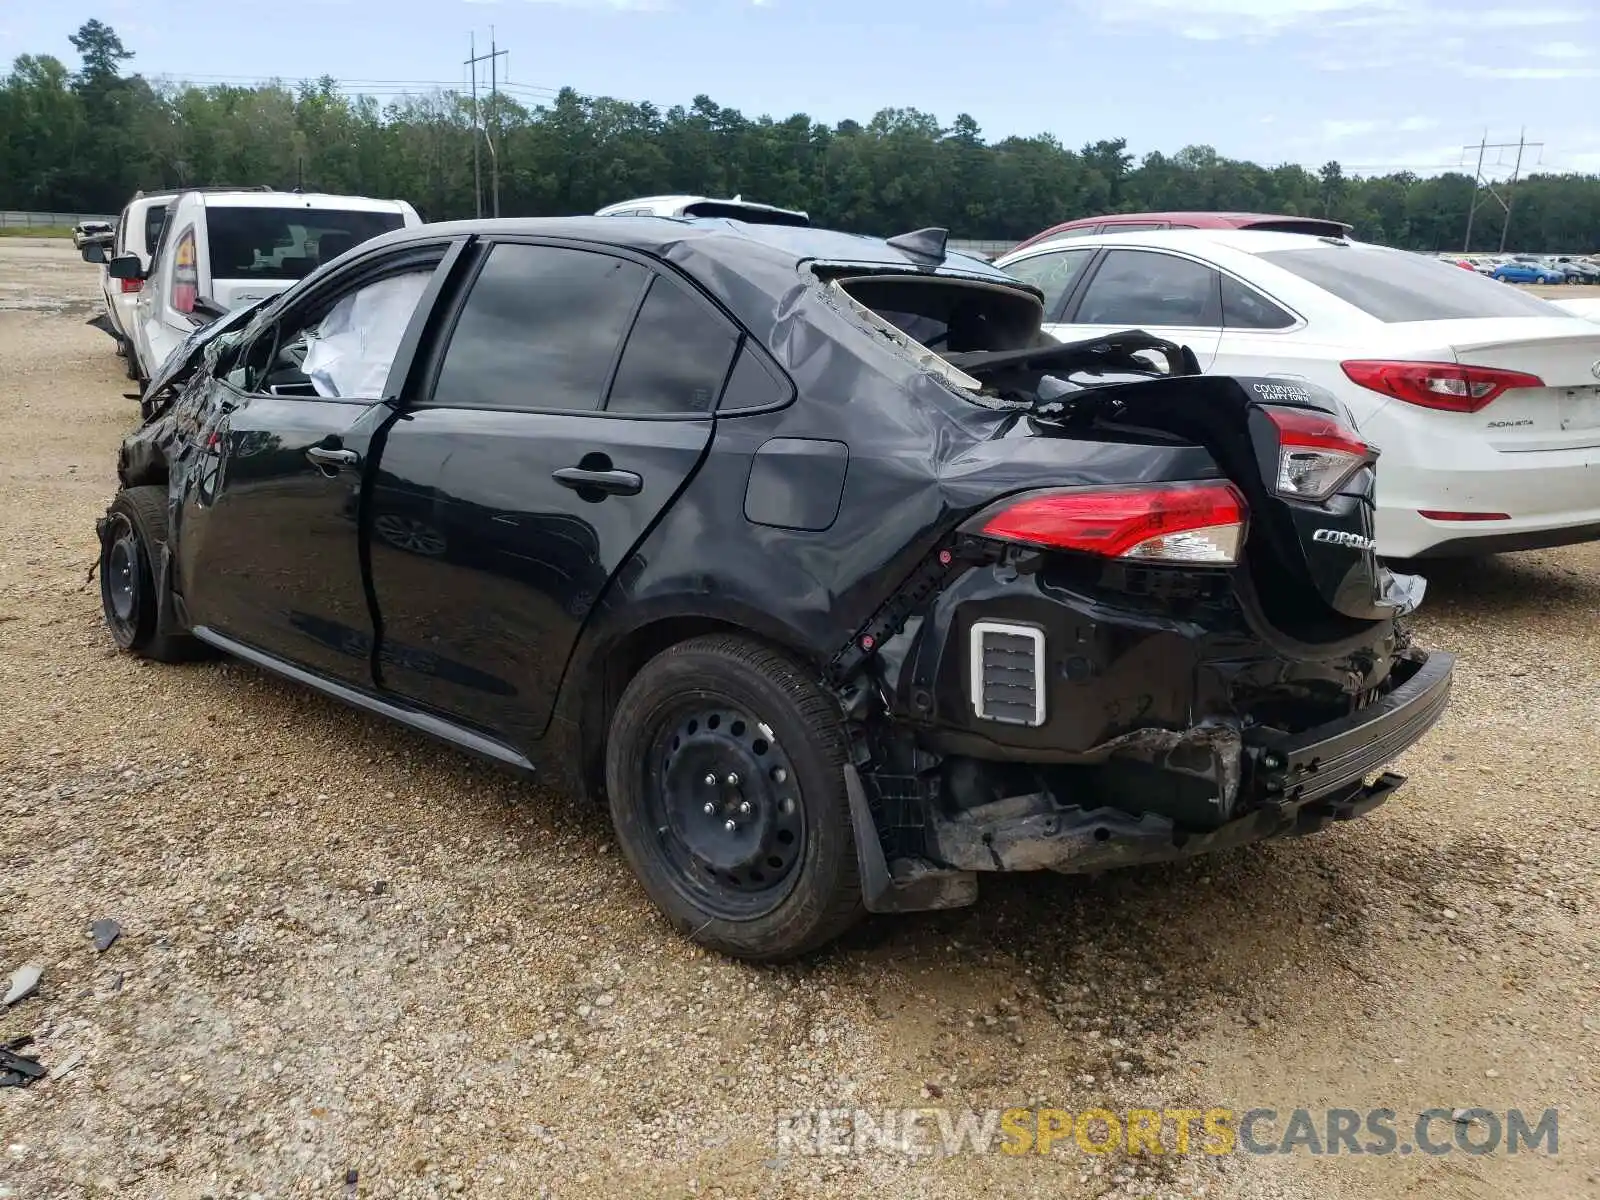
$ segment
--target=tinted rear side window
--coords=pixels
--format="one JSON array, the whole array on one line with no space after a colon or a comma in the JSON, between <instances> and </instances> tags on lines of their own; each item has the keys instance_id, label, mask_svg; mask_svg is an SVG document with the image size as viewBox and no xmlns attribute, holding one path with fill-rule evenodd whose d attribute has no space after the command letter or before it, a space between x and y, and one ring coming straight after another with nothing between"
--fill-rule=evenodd
<instances>
[{"instance_id":1,"label":"tinted rear side window","mask_svg":"<svg viewBox=\"0 0 1600 1200\"><path fill-rule=\"evenodd\" d=\"M134 247L146 255L152 253L158 244L161 232L167 217L167 204L153 206L147 210L144 220L145 226L143 247Z\"/></svg>"},{"instance_id":2,"label":"tinted rear side window","mask_svg":"<svg viewBox=\"0 0 1600 1200\"><path fill-rule=\"evenodd\" d=\"M1531 317L1563 315L1547 302L1496 281L1431 258L1405 252L1350 247L1330 246L1262 252L1259 258L1300 277L1386 323L1489 317Z\"/></svg>"},{"instance_id":3,"label":"tinted rear side window","mask_svg":"<svg viewBox=\"0 0 1600 1200\"><path fill-rule=\"evenodd\" d=\"M1221 276L1221 298L1223 327L1233 329L1254 329L1258 330L1287 328L1295 324L1295 317L1252 288L1228 276Z\"/></svg>"},{"instance_id":4,"label":"tinted rear side window","mask_svg":"<svg viewBox=\"0 0 1600 1200\"><path fill-rule=\"evenodd\" d=\"M374 237L403 226L403 216L397 212L365 212L298 208L228 207L207 206L206 223L212 277L221 279L294 280L306 277L317 266Z\"/></svg>"},{"instance_id":5,"label":"tinted rear side window","mask_svg":"<svg viewBox=\"0 0 1600 1200\"><path fill-rule=\"evenodd\" d=\"M655 277L627 342L606 406L608 411L654 414L710 413L716 405L738 339L733 326L670 279Z\"/></svg>"},{"instance_id":6,"label":"tinted rear side window","mask_svg":"<svg viewBox=\"0 0 1600 1200\"><path fill-rule=\"evenodd\" d=\"M546 246L503 244L495 246L472 286L447 347L431 402L440 406L529 411L598 409L622 339L650 273L637 264L599 253Z\"/></svg>"}]
</instances>

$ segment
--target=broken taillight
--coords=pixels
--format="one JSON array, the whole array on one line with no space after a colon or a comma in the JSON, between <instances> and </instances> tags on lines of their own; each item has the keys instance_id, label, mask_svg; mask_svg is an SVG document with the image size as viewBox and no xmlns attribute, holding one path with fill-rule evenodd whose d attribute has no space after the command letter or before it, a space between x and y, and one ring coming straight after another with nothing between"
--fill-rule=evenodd
<instances>
[{"instance_id":1,"label":"broken taillight","mask_svg":"<svg viewBox=\"0 0 1600 1200\"><path fill-rule=\"evenodd\" d=\"M1205 482L1037 491L1004 501L981 514L965 528L981 536L1044 548L1079 551L1107 557L1161 562L1228 565L1236 562L1246 528L1247 506L1242 494L1229 482Z\"/></svg>"},{"instance_id":2,"label":"broken taillight","mask_svg":"<svg viewBox=\"0 0 1600 1200\"><path fill-rule=\"evenodd\" d=\"M1545 385L1540 377L1519 371L1452 363L1370 360L1345 361L1341 365L1345 375L1358 385L1420 407L1459 413L1477 413L1505 391L1516 388L1540 388Z\"/></svg>"},{"instance_id":3,"label":"broken taillight","mask_svg":"<svg viewBox=\"0 0 1600 1200\"><path fill-rule=\"evenodd\" d=\"M1351 429L1327 413L1265 406L1262 410L1276 428L1279 441L1278 471L1274 490L1284 498L1322 501L1334 494L1371 455L1370 447Z\"/></svg>"}]
</instances>

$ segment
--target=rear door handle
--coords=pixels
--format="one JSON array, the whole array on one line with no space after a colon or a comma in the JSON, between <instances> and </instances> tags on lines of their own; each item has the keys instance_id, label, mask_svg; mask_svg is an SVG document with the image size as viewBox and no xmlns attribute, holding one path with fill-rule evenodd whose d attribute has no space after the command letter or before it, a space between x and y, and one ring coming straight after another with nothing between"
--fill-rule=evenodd
<instances>
[{"instance_id":1,"label":"rear door handle","mask_svg":"<svg viewBox=\"0 0 1600 1200\"><path fill-rule=\"evenodd\" d=\"M333 449L317 446L306 449L306 457L325 473L331 476L344 466L353 466L360 463L360 455L356 451L345 449Z\"/></svg>"},{"instance_id":2,"label":"rear door handle","mask_svg":"<svg viewBox=\"0 0 1600 1200\"><path fill-rule=\"evenodd\" d=\"M562 485L577 491L592 490L611 495L638 495L642 489L643 481L639 474L623 470L607 469L590 469L579 467L568 467L553 471L553 478Z\"/></svg>"}]
</instances>

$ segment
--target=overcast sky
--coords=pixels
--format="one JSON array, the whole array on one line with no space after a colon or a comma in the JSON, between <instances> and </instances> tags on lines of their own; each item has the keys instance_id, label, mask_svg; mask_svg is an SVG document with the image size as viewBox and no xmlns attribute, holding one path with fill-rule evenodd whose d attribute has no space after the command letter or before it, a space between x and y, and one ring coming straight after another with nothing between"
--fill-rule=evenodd
<instances>
[{"instance_id":1,"label":"overcast sky","mask_svg":"<svg viewBox=\"0 0 1600 1200\"><path fill-rule=\"evenodd\" d=\"M77 61L66 34L96 15L118 30L142 73L213 82L330 75L375 94L465 80L469 35L476 31L483 52L493 23L515 96L537 102L559 86L670 105L703 93L750 116L802 112L829 123L891 106L919 107L948 122L961 110L973 114L988 137L1049 132L1071 146L1106 137L1125 136L1135 153L1205 142L1228 156L1319 165L1331 157L1362 173L1393 167L1427 170L1461 162L1468 141L1516 141L1522 128L1544 148L1529 150L1523 168L1600 171L1600 0L1363 0L678 0L278 0L266 5L168 0L66 0L58 5L17 0L0 8L0 62L30 51ZM1490 152L1488 161L1506 175L1514 152Z\"/></svg>"}]
</instances>

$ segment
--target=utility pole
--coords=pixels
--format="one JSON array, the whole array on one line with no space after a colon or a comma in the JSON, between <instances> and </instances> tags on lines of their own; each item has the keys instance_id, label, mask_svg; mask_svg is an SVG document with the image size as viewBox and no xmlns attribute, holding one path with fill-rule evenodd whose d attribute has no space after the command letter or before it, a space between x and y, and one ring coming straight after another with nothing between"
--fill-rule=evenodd
<instances>
[{"instance_id":1,"label":"utility pole","mask_svg":"<svg viewBox=\"0 0 1600 1200\"><path fill-rule=\"evenodd\" d=\"M471 84L473 127L473 151L475 216L481 219L482 209L480 151L478 131L479 118L477 97L476 68L479 60L475 50L475 32L470 39L469 58L464 65L469 65L471 72Z\"/></svg>"},{"instance_id":2,"label":"utility pole","mask_svg":"<svg viewBox=\"0 0 1600 1200\"><path fill-rule=\"evenodd\" d=\"M471 68L471 85L474 132L474 183L476 215L481 218L483 214L481 183L481 137L486 136L478 100L476 65L486 61L491 64L491 110L495 108L497 97L497 84L496 59L508 56L508 52L498 50L494 43L493 27L491 27L491 53L480 56L475 51L475 32L472 37L470 56L466 63ZM499 217L499 179L497 151L491 140L489 146L492 162L493 184L493 213Z\"/></svg>"},{"instance_id":3,"label":"utility pole","mask_svg":"<svg viewBox=\"0 0 1600 1200\"><path fill-rule=\"evenodd\" d=\"M492 211L495 218L500 217L500 187L498 163L497 136L499 129L499 117L497 85L497 60L500 55L508 53L497 51L494 28L491 24L491 50L490 59L491 81L491 106L490 111L494 126L496 136L489 139L492 162Z\"/></svg>"},{"instance_id":4,"label":"utility pole","mask_svg":"<svg viewBox=\"0 0 1600 1200\"><path fill-rule=\"evenodd\" d=\"M1503 253L1505 249L1510 223L1510 219L1515 198L1515 186L1518 180L1525 142L1525 127L1519 131L1519 138L1516 161L1507 194L1507 198L1504 203L1505 215L1499 249Z\"/></svg>"},{"instance_id":5,"label":"utility pole","mask_svg":"<svg viewBox=\"0 0 1600 1200\"><path fill-rule=\"evenodd\" d=\"M1463 153L1476 149L1478 154L1474 180L1474 189L1469 209L1463 252L1470 252L1470 241L1476 209L1480 206L1479 197L1480 190L1488 193L1502 208L1504 215L1499 251L1504 252L1508 236L1511 212L1514 199L1513 189L1520 176L1520 167L1524 152L1527 148L1543 148L1543 143L1526 143L1525 126L1517 143L1487 143L1487 131L1478 144L1463 147ZM1508 198L1502 198L1493 185L1483 176L1483 163L1485 152L1490 149L1499 151L1515 149L1517 153L1514 170L1507 189Z\"/></svg>"},{"instance_id":6,"label":"utility pole","mask_svg":"<svg viewBox=\"0 0 1600 1200\"><path fill-rule=\"evenodd\" d=\"M1487 139L1487 129L1478 147L1478 155L1474 178L1474 187L1471 199L1463 248L1463 253L1470 253L1470 240L1475 212L1478 205L1478 183L1481 179L1483 160Z\"/></svg>"}]
</instances>

